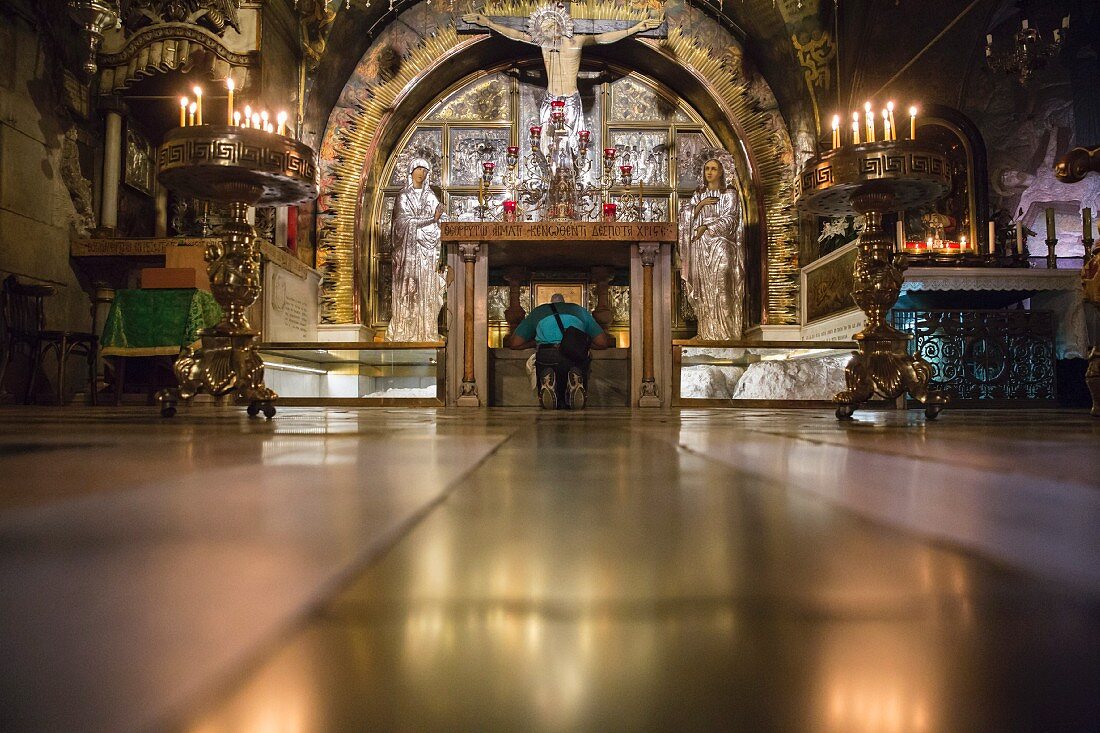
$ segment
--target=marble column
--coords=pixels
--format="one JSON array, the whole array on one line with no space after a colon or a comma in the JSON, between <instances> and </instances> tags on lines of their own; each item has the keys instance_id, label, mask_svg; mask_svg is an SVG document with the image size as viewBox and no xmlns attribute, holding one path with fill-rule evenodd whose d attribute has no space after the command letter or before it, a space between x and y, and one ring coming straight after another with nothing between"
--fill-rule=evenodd
<instances>
[{"instance_id":1,"label":"marble column","mask_svg":"<svg viewBox=\"0 0 1100 733\"><path fill-rule=\"evenodd\" d=\"M106 113L106 120L104 150L100 225L102 229L114 231L117 227L118 199L122 153L122 113L116 109L109 109Z\"/></svg>"},{"instance_id":2,"label":"marble column","mask_svg":"<svg viewBox=\"0 0 1100 733\"><path fill-rule=\"evenodd\" d=\"M643 348L642 381L638 404L639 408L661 407L661 401L656 384L654 366L654 302L653 269L661 246L656 243L639 243L638 248L643 268Z\"/></svg>"},{"instance_id":3,"label":"marble column","mask_svg":"<svg viewBox=\"0 0 1100 733\"><path fill-rule=\"evenodd\" d=\"M479 407L481 403L479 398L475 373L474 317L475 301L475 266L480 248L480 242L460 242L458 246L464 266L463 358L463 374L460 394L457 400L457 406Z\"/></svg>"}]
</instances>

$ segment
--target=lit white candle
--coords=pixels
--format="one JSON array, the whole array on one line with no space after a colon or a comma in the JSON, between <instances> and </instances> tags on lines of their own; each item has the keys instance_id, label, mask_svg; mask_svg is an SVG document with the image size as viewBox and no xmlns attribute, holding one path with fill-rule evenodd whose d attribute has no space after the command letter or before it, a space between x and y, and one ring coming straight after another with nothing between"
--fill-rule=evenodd
<instances>
[{"instance_id":1,"label":"lit white candle","mask_svg":"<svg viewBox=\"0 0 1100 733\"><path fill-rule=\"evenodd\" d=\"M911 106L909 109L910 121L910 125L911 139L916 140L916 118L918 110L916 106Z\"/></svg>"},{"instance_id":2,"label":"lit white candle","mask_svg":"<svg viewBox=\"0 0 1100 733\"><path fill-rule=\"evenodd\" d=\"M277 134L281 135L285 135L285 130L287 118L287 113L284 111L280 111L277 116L278 125Z\"/></svg>"},{"instance_id":3,"label":"lit white candle","mask_svg":"<svg viewBox=\"0 0 1100 733\"><path fill-rule=\"evenodd\" d=\"M867 142L871 143L875 142L875 118L872 112L872 105L869 101L864 104L867 137L866 138Z\"/></svg>"},{"instance_id":4,"label":"lit white candle","mask_svg":"<svg viewBox=\"0 0 1100 733\"><path fill-rule=\"evenodd\" d=\"M262 125L261 129L267 130L269 118L267 111L261 112L260 117Z\"/></svg>"},{"instance_id":5,"label":"lit white candle","mask_svg":"<svg viewBox=\"0 0 1100 733\"><path fill-rule=\"evenodd\" d=\"M888 110L884 109L882 112L884 130L883 131L883 141L891 141L891 127Z\"/></svg>"},{"instance_id":6,"label":"lit white candle","mask_svg":"<svg viewBox=\"0 0 1100 733\"><path fill-rule=\"evenodd\" d=\"M859 114L858 112L853 112L853 121L852 125L853 131L853 138L852 142L857 145L860 144L860 137Z\"/></svg>"},{"instance_id":7,"label":"lit white candle","mask_svg":"<svg viewBox=\"0 0 1100 733\"><path fill-rule=\"evenodd\" d=\"M244 109L244 126L247 128L252 126L252 111L250 105L246 105Z\"/></svg>"},{"instance_id":8,"label":"lit white candle","mask_svg":"<svg viewBox=\"0 0 1100 733\"><path fill-rule=\"evenodd\" d=\"M887 104L888 117L889 121L890 137L887 139L893 140L897 140L896 126L894 118L894 102L890 100Z\"/></svg>"},{"instance_id":9,"label":"lit white candle","mask_svg":"<svg viewBox=\"0 0 1100 733\"><path fill-rule=\"evenodd\" d=\"M187 97L181 97L180 102L180 127L184 127L187 126L187 112L189 104L189 101Z\"/></svg>"},{"instance_id":10,"label":"lit white candle","mask_svg":"<svg viewBox=\"0 0 1100 733\"><path fill-rule=\"evenodd\" d=\"M233 125L238 127L241 126L241 114L238 110L233 113Z\"/></svg>"},{"instance_id":11,"label":"lit white candle","mask_svg":"<svg viewBox=\"0 0 1100 733\"><path fill-rule=\"evenodd\" d=\"M201 125L203 124L202 109L202 90L200 86L194 86L193 91L196 97L196 103L197 107L196 112L196 124Z\"/></svg>"},{"instance_id":12,"label":"lit white candle","mask_svg":"<svg viewBox=\"0 0 1100 733\"><path fill-rule=\"evenodd\" d=\"M195 102L191 102L188 108L189 114L189 125L193 127L196 123L196 117L197 105Z\"/></svg>"},{"instance_id":13,"label":"lit white candle","mask_svg":"<svg viewBox=\"0 0 1100 733\"><path fill-rule=\"evenodd\" d=\"M257 129L261 129L261 118L259 114L254 113L251 118L251 127Z\"/></svg>"},{"instance_id":14,"label":"lit white candle","mask_svg":"<svg viewBox=\"0 0 1100 733\"><path fill-rule=\"evenodd\" d=\"M234 119L234 96L235 84L232 77L227 77L226 82L228 96L227 101L227 124Z\"/></svg>"}]
</instances>

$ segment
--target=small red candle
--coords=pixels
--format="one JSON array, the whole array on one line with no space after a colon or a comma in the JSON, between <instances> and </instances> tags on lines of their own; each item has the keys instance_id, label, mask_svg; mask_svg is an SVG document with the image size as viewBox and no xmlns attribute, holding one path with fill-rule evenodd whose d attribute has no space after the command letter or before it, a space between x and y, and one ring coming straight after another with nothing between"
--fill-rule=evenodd
<instances>
[{"instance_id":1,"label":"small red candle","mask_svg":"<svg viewBox=\"0 0 1100 733\"><path fill-rule=\"evenodd\" d=\"M616 211L617 207L616 203L605 203L603 206L603 216L606 221L614 221L616 218Z\"/></svg>"}]
</instances>

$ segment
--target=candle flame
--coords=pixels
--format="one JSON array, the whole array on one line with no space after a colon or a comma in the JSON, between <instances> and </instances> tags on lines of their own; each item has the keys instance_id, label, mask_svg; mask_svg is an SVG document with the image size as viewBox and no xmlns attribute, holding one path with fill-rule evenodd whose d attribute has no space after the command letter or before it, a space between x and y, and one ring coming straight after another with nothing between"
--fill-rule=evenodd
<instances>
[{"instance_id":1,"label":"candle flame","mask_svg":"<svg viewBox=\"0 0 1100 733\"><path fill-rule=\"evenodd\" d=\"M186 109L188 107L189 101L187 97L181 97L180 101L181 107L185 108Z\"/></svg>"},{"instance_id":2,"label":"candle flame","mask_svg":"<svg viewBox=\"0 0 1100 733\"><path fill-rule=\"evenodd\" d=\"M196 85L193 89L193 94L194 92L195 96L201 98L202 94L202 90L201 87Z\"/></svg>"},{"instance_id":3,"label":"candle flame","mask_svg":"<svg viewBox=\"0 0 1100 733\"><path fill-rule=\"evenodd\" d=\"M839 127L840 119L839 115L834 115L832 122L832 128L835 132Z\"/></svg>"},{"instance_id":4,"label":"candle flame","mask_svg":"<svg viewBox=\"0 0 1100 733\"><path fill-rule=\"evenodd\" d=\"M287 113L284 111L280 111L277 116L277 121L281 124L285 123L288 117Z\"/></svg>"},{"instance_id":5,"label":"candle flame","mask_svg":"<svg viewBox=\"0 0 1100 733\"><path fill-rule=\"evenodd\" d=\"M228 91L234 91L235 87L234 81L232 77L227 77L226 84Z\"/></svg>"},{"instance_id":6,"label":"candle flame","mask_svg":"<svg viewBox=\"0 0 1100 733\"><path fill-rule=\"evenodd\" d=\"M197 103L193 102L191 102L188 108L189 112L193 114L197 109Z\"/></svg>"},{"instance_id":7,"label":"candle flame","mask_svg":"<svg viewBox=\"0 0 1100 733\"><path fill-rule=\"evenodd\" d=\"M871 112L872 106L871 102L866 102L864 106L865 111L869 114Z\"/></svg>"},{"instance_id":8,"label":"candle flame","mask_svg":"<svg viewBox=\"0 0 1100 733\"><path fill-rule=\"evenodd\" d=\"M895 106L893 101L889 101L887 104L887 110L892 113L894 109Z\"/></svg>"},{"instance_id":9,"label":"candle flame","mask_svg":"<svg viewBox=\"0 0 1100 733\"><path fill-rule=\"evenodd\" d=\"M909 115L914 118L917 114L918 110L916 106L911 106L909 109Z\"/></svg>"}]
</instances>

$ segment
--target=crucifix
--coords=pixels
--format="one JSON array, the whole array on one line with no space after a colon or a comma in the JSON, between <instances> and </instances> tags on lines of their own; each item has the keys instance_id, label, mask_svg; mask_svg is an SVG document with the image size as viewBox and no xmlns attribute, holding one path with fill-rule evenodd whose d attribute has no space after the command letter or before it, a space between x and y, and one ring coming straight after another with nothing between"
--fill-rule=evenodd
<instances>
[{"instance_id":1,"label":"crucifix","mask_svg":"<svg viewBox=\"0 0 1100 733\"><path fill-rule=\"evenodd\" d=\"M541 47L548 80L547 94L540 108L540 122L544 129L549 129L551 102L558 99L564 102L565 124L569 140L575 140L576 134L583 126L583 115L577 83L583 46L614 43L634 35L661 38L667 37L667 28L662 18L647 18L639 22L616 20L588 20L576 21L562 3L550 2L539 7L526 19L514 16L486 16L480 13L466 13L457 24L457 31L461 34L481 33L486 28L512 40ZM577 26L582 24L585 32L577 32Z\"/></svg>"}]
</instances>

